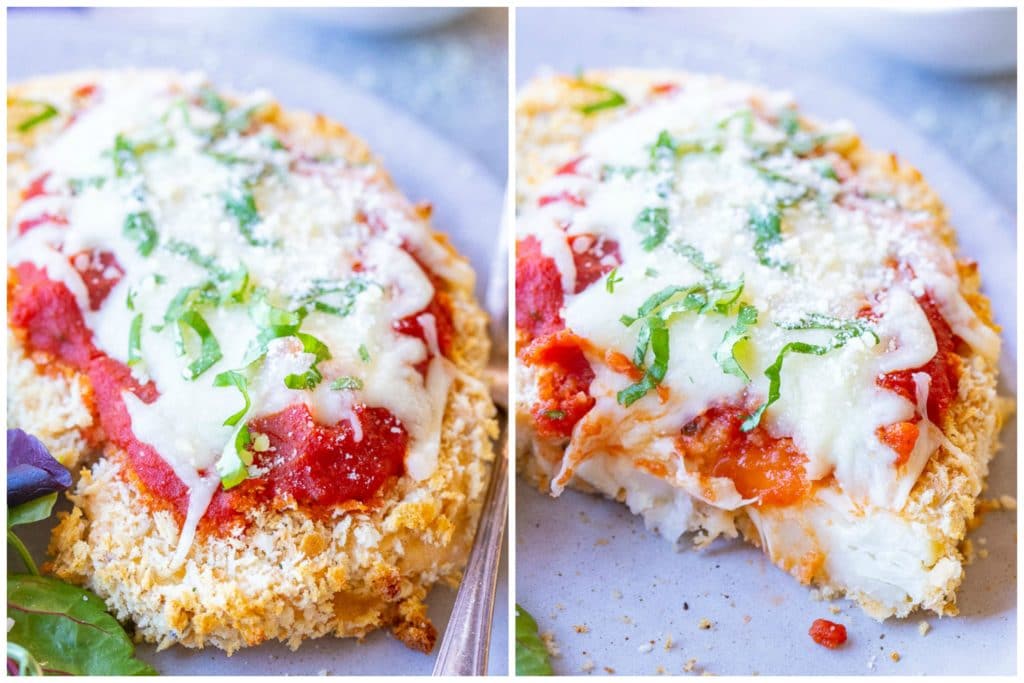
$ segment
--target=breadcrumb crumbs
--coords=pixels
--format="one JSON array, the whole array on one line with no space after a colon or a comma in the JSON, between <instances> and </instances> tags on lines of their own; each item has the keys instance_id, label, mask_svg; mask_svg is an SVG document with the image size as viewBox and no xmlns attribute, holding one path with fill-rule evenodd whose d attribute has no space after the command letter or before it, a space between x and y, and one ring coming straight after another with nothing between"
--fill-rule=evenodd
<instances>
[{"instance_id":1,"label":"breadcrumb crumbs","mask_svg":"<svg viewBox=\"0 0 1024 683\"><path fill-rule=\"evenodd\" d=\"M667 652L672 649L674 645L674 641L671 633L667 633L665 636L664 644L664 648Z\"/></svg>"},{"instance_id":2,"label":"breadcrumb crumbs","mask_svg":"<svg viewBox=\"0 0 1024 683\"><path fill-rule=\"evenodd\" d=\"M617 600L622 599L623 595L621 591L620 591L616 589L611 591L612 598Z\"/></svg>"},{"instance_id":3,"label":"breadcrumb crumbs","mask_svg":"<svg viewBox=\"0 0 1024 683\"><path fill-rule=\"evenodd\" d=\"M1017 502L1015 498L1009 495L1002 495L998 499L1003 508L1010 511L1016 510L1017 506Z\"/></svg>"},{"instance_id":4,"label":"breadcrumb crumbs","mask_svg":"<svg viewBox=\"0 0 1024 683\"><path fill-rule=\"evenodd\" d=\"M930 624L926 621L920 621L918 624L918 629L919 633L922 637L926 635L931 629Z\"/></svg>"},{"instance_id":5,"label":"breadcrumb crumbs","mask_svg":"<svg viewBox=\"0 0 1024 683\"><path fill-rule=\"evenodd\" d=\"M702 618L698 623L698 628L704 630L709 630L712 626L712 622L706 618Z\"/></svg>"},{"instance_id":6,"label":"breadcrumb crumbs","mask_svg":"<svg viewBox=\"0 0 1024 683\"><path fill-rule=\"evenodd\" d=\"M829 608L830 613L834 615L837 615L841 613L841 608L837 605L830 605Z\"/></svg>"},{"instance_id":7,"label":"breadcrumb crumbs","mask_svg":"<svg viewBox=\"0 0 1024 683\"><path fill-rule=\"evenodd\" d=\"M892 651L890 654L890 659L894 662L899 662L901 658L899 653L896 651Z\"/></svg>"},{"instance_id":8,"label":"breadcrumb crumbs","mask_svg":"<svg viewBox=\"0 0 1024 683\"><path fill-rule=\"evenodd\" d=\"M561 653L559 648L555 640L555 635L551 631L547 631L540 634L540 636L549 654L553 657L558 657Z\"/></svg>"},{"instance_id":9,"label":"breadcrumb crumbs","mask_svg":"<svg viewBox=\"0 0 1024 683\"><path fill-rule=\"evenodd\" d=\"M583 662L581 666L581 671L585 673L591 673L595 668L595 664L592 660L588 659Z\"/></svg>"},{"instance_id":10,"label":"breadcrumb crumbs","mask_svg":"<svg viewBox=\"0 0 1024 683\"><path fill-rule=\"evenodd\" d=\"M605 546L609 545L610 541L606 538L600 538L595 541L594 545L597 546Z\"/></svg>"},{"instance_id":11,"label":"breadcrumb crumbs","mask_svg":"<svg viewBox=\"0 0 1024 683\"><path fill-rule=\"evenodd\" d=\"M656 674L659 675L663 675L667 673L664 667L665 666L659 665L656 669Z\"/></svg>"},{"instance_id":12,"label":"breadcrumb crumbs","mask_svg":"<svg viewBox=\"0 0 1024 683\"><path fill-rule=\"evenodd\" d=\"M697 658L691 658L685 663L683 667L683 671L689 673L694 671L697 663Z\"/></svg>"},{"instance_id":13,"label":"breadcrumb crumbs","mask_svg":"<svg viewBox=\"0 0 1024 683\"><path fill-rule=\"evenodd\" d=\"M574 626L574 630L579 634L584 634L589 632L590 630L588 626L584 624L578 624Z\"/></svg>"}]
</instances>

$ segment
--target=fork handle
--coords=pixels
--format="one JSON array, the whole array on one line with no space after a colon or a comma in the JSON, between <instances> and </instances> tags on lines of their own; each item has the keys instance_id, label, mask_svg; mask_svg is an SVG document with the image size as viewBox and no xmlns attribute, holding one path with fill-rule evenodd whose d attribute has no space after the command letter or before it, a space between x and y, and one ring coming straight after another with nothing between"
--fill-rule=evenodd
<instances>
[{"instance_id":1,"label":"fork handle","mask_svg":"<svg viewBox=\"0 0 1024 683\"><path fill-rule=\"evenodd\" d=\"M474 543L438 654L433 671L434 676L468 675L486 676L499 562L507 511L507 477L508 459L506 446L500 453L494 465Z\"/></svg>"}]
</instances>

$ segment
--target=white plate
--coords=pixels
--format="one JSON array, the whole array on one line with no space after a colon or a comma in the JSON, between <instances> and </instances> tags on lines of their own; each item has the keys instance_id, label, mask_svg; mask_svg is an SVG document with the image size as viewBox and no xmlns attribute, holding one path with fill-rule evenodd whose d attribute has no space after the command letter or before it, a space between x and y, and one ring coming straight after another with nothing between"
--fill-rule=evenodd
<instances>
[{"instance_id":1,"label":"white plate","mask_svg":"<svg viewBox=\"0 0 1024 683\"><path fill-rule=\"evenodd\" d=\"M988 557L971 565L959 594L960 617L940 619L927 613L879 624L846 601L834 602L843 612L833 616L827 603L812 600L807 589L769 563L759 551L737 542L719 541L703 553L688 548L678 553L620 504L570 491L556 501L517 481L517 601L536 617L542 631L552 631L562 654L553 661L557 673L578 674L591 662L596 674L608 667L621 674L683 673L687 661L696 659L695 670L721 674L1012 674L1015 670L1016 616L1016 514L994 511L971 537L976 548L988 548ZM672 67L749 79L792 91L806 111L822 118L850 118L871 147L895 150L918 167L947 204L965 254L977 260L1004 337L1002 393L1015 394L1016 362L1015 223L983 188L906 125L869 100L792 65L711 36L696 40L675 30L686 21L682 11L677 23L621 11L519 10L517 17L517 76L525 82L545 66L571 72L579 67L623 66ZM993 463L987 496L1016 493L1016 419L1011 419L1002 432L1004 448ZM846 647L832 652L814 644L806 633L816 617L845 623L850 639ZM933 627L923 638L917 627L923 619ZM697 628L702 617L714 623L710 631ZM898 663L889 658L894 650L901 656ZM664 648L669 633L674 646ZM572 41L563 40L571 27ZM590 630L578 634L577 624Z\"/></svg>"},{"instance_id":2,"label":"white plate","mask_svg":"<svg viewBox=\"0 0 1024 683\"><path fill-rule=\"evenodd\" d=\"M206 50L187 50L188 36L134 34L130 38L105 31L102 25L79 14L14 12L8 19L8 69L11 82L34 75L75 69L154 66L205 70L219 86L239 90L265 87L287 107L320 112L344 123L372 147L410 201L430 200L434 207L434 226L450 235L455 246L470 259L479 277L477 292L481 298L502 212L503 193L497 181L473 159L397 111L336 78L308 66L267 57L265 45L260 53L243 55L219 52L209 45ZM241 650L229 658L214 648L198 651L175 647L156 654L152 646L139 646L138 655L166 674L314 674L324 671L333 674L430 674L435 657L413 652L383 632L376 632L360 643L352 639L323 638L305 643L296 653L277 643ZM507 559L503 555L490 654L490 673L506 673L508 657ZM442 634L456 593L439 586L428 595L429 615ZM29 539L35 558L41 558L46 545L47 525L33 527ZM60 49L38 49L44 42ZM124 44L124 51L110 49Z\"/></svg>"}]
</instances>

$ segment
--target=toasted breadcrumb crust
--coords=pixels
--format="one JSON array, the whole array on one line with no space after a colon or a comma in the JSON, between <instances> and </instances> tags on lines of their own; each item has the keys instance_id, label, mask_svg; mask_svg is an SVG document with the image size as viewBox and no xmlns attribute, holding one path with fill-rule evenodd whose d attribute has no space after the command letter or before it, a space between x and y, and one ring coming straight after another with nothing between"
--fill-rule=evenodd
<instances>
[{"instance_id":1,"label":"toasted breadcrumb crust","mask_svg":"<svg viewBox=\"0 0 1024 683\"><path fill-rule=\"evenodd\" d=\"M252 511L248 528L230 537L197 537L182 567L170 569L180 530L173 516L136 484L125 454L109 444L103 453L90 452L89 443L97 443L88 378L54 364L42 354L27 354L16 333L8 335L8 424L36 434L69 469L84 466L69 497L75 508L62 516L48 546L53 560L44 568L61 578L90 588L102 597L119 620L133 622L136 639L157 643L160 650L175 644L199 648L212 645L229 652L276 638L295 650L303 640L327 635L359 637L385 626L406 646L429 653L437 635L423 601L432 584L458 585L470 549L493 457L491 442L498 434L495 411L482 377L489 353L486 317L469 288L443 283L451 302L454 331L451 359L459 370L452 386L444 414L438 467L431 477L419 483L404 475L378 502L320 520L295 507ZM272 104L260 118L311 153L333 153L355 163L376 163L365 143L324 116L287 112ZM20 200L18 192L28 170L24 152L45 139L42 131L19 134L8 119L9 220ZM8 101L40 94L66 91L97 78L97 73L79 73L37 79L11 88ZM455 255L443 234L432 235ZM379 178L395 187L382 170Z\"/></svg>"},{"instance_id":2,"label":"toasted breadcrumb crust","mask_svg":"<svg viewBox=\"0 0 1024 683\"><path fill-rule=\"evenodd\" d=\"M938 560L926 593L918 603L884 604L829 577L822 557L788 557L783 549L771 549L771 560L805 584L816 586L821 598L847 597L854 600L873 618L904 617L919 607L944 615L956 615L956 591L963 579L965 559L960 547L988 472L988 465L998 447L998 434L1006 415L1013 411L1012 401L996 395L998 365L975 353L964 357L958 395L948 410L941 429L964 456L942 447L930 458L899 515L933 542ZM593 90L582 82L609 84L612 88L639 89L667 82L685 84L688 74L669 70L610 69L585 71L581 77L550 75L537 78L522 89L517 106L517 202L522 202L534 188L547 180L567 160L577 156L586 137L594 130L615 120L622 112L614 109L584 116L576 108L593 100ZM957 240L944 206L917 169L894 155L870 150L853 134L826 143L825 147L843 156L864 181L894 195L901 206L931 213L930 229L955 253ZM541 438L533 429L528 405L517 406L519 472L545 492L550 489L550 464L559 462L567 442ZM718 535L741 536L756 546L762 546L761 534L743 508L728 513L694 499L695 516L703 521L693 529L695 546L703 546ZM958 260L962 295L985 324L998 332L987 297L980 292L980 278L974 261ZM530 395L531 371L520 363L516 372L520 396ZM762 518L792 516L793 510L760 511ZM594 494L594 488L574 478L570 486Z\"/></svg>"}]
</instances>

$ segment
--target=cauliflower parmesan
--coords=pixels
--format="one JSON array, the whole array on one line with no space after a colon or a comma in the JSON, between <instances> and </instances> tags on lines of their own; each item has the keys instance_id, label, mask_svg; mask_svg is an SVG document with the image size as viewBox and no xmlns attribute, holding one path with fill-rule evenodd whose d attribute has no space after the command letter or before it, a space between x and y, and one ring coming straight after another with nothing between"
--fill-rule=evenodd
<instances>
[{"instance_id":1,"label":"cauliflower parmesan","mask_svg":"<svg viewBox=\"0 0 1024 683\"><path fill-rule=\"evenodd\" d=\"M119 619L132 622L137 637L160 646L217 647L229 652L276 638L293 647L320 635L360 636L384 626L409 647L430 652L437 636L422 600L433 583L457 584L470 548L493 454L494 408L481 377L489 349L485 316L473 296L474 275L466 261L429 224L429 207L408 204L362 142L325 117L285 111L263 93L235 97L219 92L200 75L154 71L114 71L46 77L11 87L8 99L8 207L9 423L37 435L65 465L81 471L70 497L74 506L51 535L49 572L98 592Z\"/></svg>"},{"instance_id":2,"label":"cauliflower parmesan","mask_svg":"<svg viewBox=\"0 0 1024 683\"><path fill-rule=\"evenodd\" d=\"M958 549L988 469L1006 407L995 393L1000 342L974 262L958 260L943 206L916 170L890 155L867 150L847 124L822 125L801 115L787 95L717 78L666 71L611 70L540 78L526 87L519 99L516 269L517 411L521 471L555 496L568 485L620 500L673 543L689 532L700 547L719 536L741 536L761 548L776 565L828 596L847 595L877 620L920 608L952 615L965 564Z\"/></svg>"}]
</instances>

